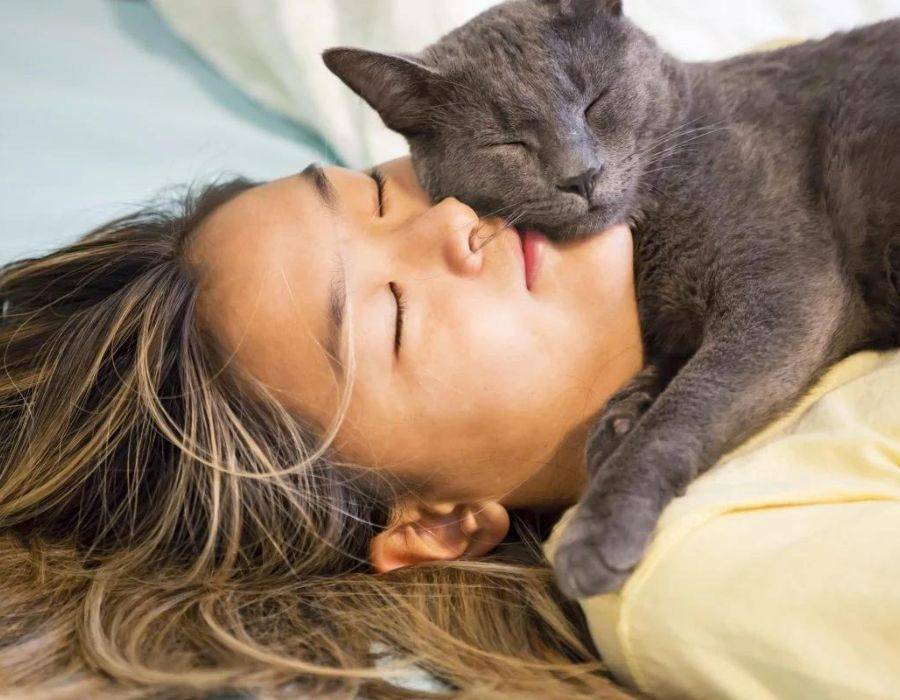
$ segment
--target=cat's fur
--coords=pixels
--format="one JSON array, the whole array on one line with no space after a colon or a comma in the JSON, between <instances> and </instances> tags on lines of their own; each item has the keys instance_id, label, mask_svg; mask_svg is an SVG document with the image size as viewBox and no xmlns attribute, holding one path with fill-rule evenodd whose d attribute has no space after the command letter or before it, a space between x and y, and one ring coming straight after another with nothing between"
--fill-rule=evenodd
<instances>
[{"instance_id":1,"label":"cat's fur","mask_svg":"<svg viewBox=\"0 0 900 700\"><path fill-rule=\"evenodd\" d=\"M433 197L457 196L485 215L498 213L561 240L628 219L635 229L637 293L649 368L609 404L587 448L592 480L559 546L556 562L561 587L573 597L615 589L640 560L663 507L723 454L793 403L827 366L855 350L900 345L900 19L783 49L714 63L679 63L624 16L616 0L518 0L498 5L412 58L342 48L325 53L327 65L380 112L386 124L407 136L419 179Z\"/></svg>"}]
</instances>

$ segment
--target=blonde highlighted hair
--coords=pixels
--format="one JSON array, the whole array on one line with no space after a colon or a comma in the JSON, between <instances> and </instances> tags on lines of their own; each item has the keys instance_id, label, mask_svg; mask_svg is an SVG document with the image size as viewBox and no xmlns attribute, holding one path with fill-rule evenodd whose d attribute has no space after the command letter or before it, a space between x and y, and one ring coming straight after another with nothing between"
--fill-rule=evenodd
<instances>
[{"instance_id":1,"label":"blonde highlighted hair","mask_svg":"<svg viewBox=\"0 0 900 700\"><path fill-rule=\"evenodd\" d=\"M13 263L0 270L0 690L2 697L201 697L235 691L255 697L429 697L424 690L405 690L394 683L414 665L431 673L446 685L438 697L626 698L602 673L603 667L553 586L550 570L532 546L528 560L500 553L483 561L436 564L376 576L366 562L369 540L386 523L401 486L339 461L320 432L288 413L267 392L227 361L197 316L199 281L186 253L191 234L214 209L254 185L240 178L187 192L177 205L146 210L105 225L72 245L42 257ZM392 650L392 661L380 659L383 649Z\"/></svg>"}]
</instances>

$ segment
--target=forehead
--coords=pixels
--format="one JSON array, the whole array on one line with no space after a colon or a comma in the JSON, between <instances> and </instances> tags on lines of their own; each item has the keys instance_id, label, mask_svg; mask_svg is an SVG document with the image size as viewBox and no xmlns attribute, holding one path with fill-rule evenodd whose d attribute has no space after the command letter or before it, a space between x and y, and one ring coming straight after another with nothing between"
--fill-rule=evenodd
<instances>
[{"instance_id":1,"label":"forehead","mask_svg":"<svg viewBox=\"0 0 900 700\"><path fill-rule=\"evenodd\" d=\"M190 257L202 272L199 315L229 356L241 369L279 395L288 406L308 414L309 405L326 407L332 403L336 382L321 342L328 334L327 317L331 276L339 248L341 222L316 192L312 179L295 175L250 189L216 210L195 233Z\"/></svg>"}]
</instances>

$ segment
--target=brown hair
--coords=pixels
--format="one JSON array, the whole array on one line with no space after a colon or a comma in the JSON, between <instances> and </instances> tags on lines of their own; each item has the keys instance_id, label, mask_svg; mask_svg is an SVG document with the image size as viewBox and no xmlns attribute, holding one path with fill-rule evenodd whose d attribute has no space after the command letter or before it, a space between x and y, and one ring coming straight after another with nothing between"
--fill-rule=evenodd
<instances>
[{"instance_id":1,"label":"brown hair","mask_svg":"<svg viewBox=\"0 0 900 700\"><path fill-rule=\"evenodd\" d=\"M383 575L373 575L366 561L368 542L386 520L397 488L338 461L322 438L222 358L195 315L199 283L184 253L191 234L209 212L254 185L240 178L185 192L178 205L148 209L103 226L72 245L42 257L11 263L0 272L0 692L5 697L194 697L221 691L249 692L257 696L427 697L425 690L407 691L390 682L416 665L444 681L448 697L625 697L600 673L603 668L556 593L549 568L534 547L527 562L499 554L491 559L414 567ZM392 649L392 662L379 658Z\"/></svg>"}]
</instances>

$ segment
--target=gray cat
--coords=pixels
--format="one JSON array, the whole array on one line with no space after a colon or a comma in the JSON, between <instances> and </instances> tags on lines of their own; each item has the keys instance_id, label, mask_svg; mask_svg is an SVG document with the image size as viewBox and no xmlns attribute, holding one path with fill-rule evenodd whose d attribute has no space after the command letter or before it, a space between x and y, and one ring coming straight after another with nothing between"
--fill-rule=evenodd
<instances>
[{"instance_id":1,"label":"gray cat","mask_svg":"<svg viewBox=\"0 0 900 700\"><path fill-rule=\"evenodd\" d=\"M510 212L518 224L539 229L558 241L628 220L635 234L637 292L649 368L608 404L586 448L591 482L560 545L555 563L560 585L569 596L582 597L617 588L641 559L662 509L723 454L792 405L828 365L856 350L900 346L900 20L889 21L781 50L712 63L681 63L625 17L617 0L518 0L495 6L416 56L387 55L354 49L334 49L325 53L326 65L379 112L386 124L407 137L418 177L434 199L454 195L483 213Z\"/></svg>"}]
</instances>

